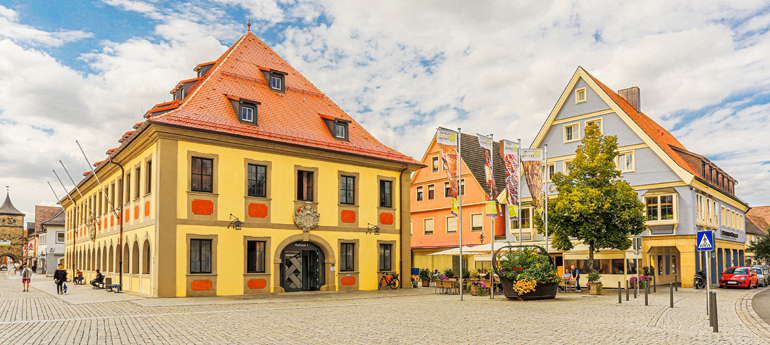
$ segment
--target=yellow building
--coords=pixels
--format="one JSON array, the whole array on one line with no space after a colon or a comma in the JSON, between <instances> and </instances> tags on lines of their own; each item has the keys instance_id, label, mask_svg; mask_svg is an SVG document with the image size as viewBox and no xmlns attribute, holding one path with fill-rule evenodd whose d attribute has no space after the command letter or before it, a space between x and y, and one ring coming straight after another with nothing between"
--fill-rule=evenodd
<instances>
[{"instance_id":1,"label":"yellow building","mask_svg":"<svg viewBox=\"0 0 770 345\"><path fill-rule=\"evenodd\" d=\"M98 269L117 284L122 259L122 289L160 297L230 295L317 290L376 290L382 272L398 273L408 279L410 267L410 174L422 164L383 145L252 33L248 32L217 60L196 66L197 78L180 81L171 92L175 100L156 105L133 130L122 137L120 147L108 151L109 159L103 161L77 185L84 198L75 190L62 203L67 213L66 268L82 270L89 281Z\"/></svg>"}]
</instances>

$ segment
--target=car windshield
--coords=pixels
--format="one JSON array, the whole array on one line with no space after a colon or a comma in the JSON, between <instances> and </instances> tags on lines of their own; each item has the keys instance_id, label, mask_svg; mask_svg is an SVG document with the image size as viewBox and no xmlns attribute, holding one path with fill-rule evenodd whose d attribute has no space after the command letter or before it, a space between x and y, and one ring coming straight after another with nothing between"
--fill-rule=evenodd
<instances>
[{"instance_id":1,"label":"car windshield","mask_svg":"<svg viewBox=\"0 0 770 345\"><path fill-rule=\"evenodd\" d=\"M763 274L762 269L760 268L752 268L753 271L758 274Z\"/></svg>"},{"instance_id":2,"label":"car windshield","mask_svg":"<svg viewBox=\"0 0 770 345\"><path fill-rule=\"evenodd\" d=\"M723 273L726 274L746 275L748 274L748 269L744 268L729 268Z\"/></svg>"}]
</instances>

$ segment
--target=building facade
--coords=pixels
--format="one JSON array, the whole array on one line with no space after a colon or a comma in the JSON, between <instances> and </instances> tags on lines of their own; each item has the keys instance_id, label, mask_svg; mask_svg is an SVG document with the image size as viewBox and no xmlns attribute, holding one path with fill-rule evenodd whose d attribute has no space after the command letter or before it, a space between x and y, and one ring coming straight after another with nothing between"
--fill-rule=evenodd
<instances>
[{"instance_id":1,"label":"building facade","mask_svg":"<svg viewBox=\"0 0 770 345\"><path fill-rule=\"evenodd\" d=\"M448 175L440 161L440 149L434 136L422 159L422 164L426 166L415 173L411 181L412 211L411 209L412 233L411 245L414 257L414 267L442 271L449 268L458 273L460 265L459 256L429 255L436 252L459 247L458 219L450 214L452 199L449 195ZM461 134L461 169L462 219L463 245L476 245L490 243L491 237L492 218L485 216L486 193L483 187L486 183L484 155L476 135ZM505 175L503 163L499 151L499 146L496 141L493 146L494 150L494 173L498 191L506 187L504 181ZM491 269L490 262L477 263L472 260L463 264L465 268ZM503 220L495 222L495 237L505 238L505 225Z\"/></svg>"},{"instance_id":2,"label":"building facade","mask_svg":"<svg viewBox=\"0 0 770 345\"><path fill-rule=\"evenodd\" d=\"M636 88L614 91L589 74L582 68L578 68L530 147L539 148L547 147L547 180L556 172L565 172L574 156L586 127L589 123L598 125L603 134L617 136L619 154L616 164L621 173L621 177L633 187L646 207L647 230L642 234L642 247L640 256L635 256L633 251L603 250L596 254L605 285L614 286L637 272L636 261L642 267L651 267L658 284L679 281L684 286L691 286L696 271L705 270L706 254L696 252L696 231L711 230L715 232L716 246L715 257L711 259L712 283L716 284L716 275L730 266L744 263L744 248L746 240L745 214L749 206L735 195L736 180L705 157L689 151L670 133L641 112L640 90ZM583 269L587 263L587 248L579 243L574 250L562 253L551 249L560 268L573 265ZM525 213L531 198L525 182L521 180ZM534 229L526 229L533 242L544 243L543 236L536 234ZM556 196L555 185L548 183L548 193L551 198ZM517 230L510 233L509 238L517 241Z\"/></svg>"},{"instance_id":3,"label":"building facade","mask_svg":"<svg viewBox=\"0 0 770 345\"><path fill-rule=\"evenodd\" d=\"M98 267L114 282L122 280L124 289L160 297L258 294L270 292L360 290L376 290L381 273L398 273L407 278L411 269L409 215L409 177L421 163L383 145L251 32L247 32L217 60L196 66L197 78L180 81L171 92L175 100L156 105L134 129L121 138L119 147L108 151L109 158L101 162L78 184L86 199L70 193L76 204L62 198L67 215L66 254L67 268L84 270L89 278Z\"/></svg>"},{"instance_id":4,"label":"building facade","mask_svg":"<svg viewBox=\"0 0 770 345\"><path fill-rule=\"evenodd\" d=\"M64 209L60 208L53 208L58 209L56 213L48 219L40 222L36 240L37 244L36 259L36 263L37 273L51 275L57 270L58 266L64 259L65 228L66 220Z\"/></svg>"},{"instance_id":5,"label":"building facade","mask_svg":"<svg viewBox=\"0 0 770 345\"><path fill-rule=\"evenodd\" d=\"M15 208L11 201L8 193L4 202L0 207L0 265L7 265L10 261L16 264L20 263L23 257L24 235L24 213Z\"/></svg>"}]
</instances>

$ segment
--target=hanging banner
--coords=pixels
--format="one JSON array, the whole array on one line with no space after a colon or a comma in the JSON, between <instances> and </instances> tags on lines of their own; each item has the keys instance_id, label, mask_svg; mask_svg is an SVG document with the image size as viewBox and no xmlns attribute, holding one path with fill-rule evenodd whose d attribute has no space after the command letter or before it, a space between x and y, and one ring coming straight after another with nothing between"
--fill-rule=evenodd
<instances>
[{"instance_id":1,"label":"hanging banner","mask_svg":"<svg viewBox=\"0 0 770 345\"><path fill-rule=\"evenodd\" d=\"M493 142L490 137L479 134L477 134L480 146L484 155L484 167L486 188L485 188L487 204L486 209L486 215L493 218L497 217L496 205L497 189L493 173L492 157L493 151L492 146Z\"/></svg>"},{"instance_id":2,"label":"hanging banner","mask_svg":"<svg viewBox=\"0 0 770 345\"><path fill-rule=\"evenodd\" d=\"M520 172L519 170L518 151L519 150L518 143L506 140L503 140L503 147L504 163L506 174L507 207L507 211L509 220L518 220L519 208L519 197L518 193Z\"/></svg>"},{"instance_id":3,"label":"hanging banner","mask_svg":"<svg viewBox=\"0 0 770 345\"><path fill-rule=\"evenodd\" d=\"M457 200L458 190L458 156L457 151L458 133L454 131L441 128L438 128L436 136L436 142L442 151L440 155L443 168L446 173L450 188L449 196L452 198L451 203L452 207L450 213L451 215L456 217L458 214L458 204Z\"/></svg>"},{"instance_id":4,"label":"hanging banner","mask_svg":"<svg viewBox=\"0 0 770 345\"><path fill-rule=\"evenodd\" d=\"M543 210L543 169L544 163L543 159L544 153L542 149L521 149L521 166L535 207L535 211L540 214Z\"/></svg>"},{"instance_id":5,"label":"hanging banner","mask_svg":"<svg viewBox=\"0 0 770 345\"><path fill-rule=\"evenodd\" d=\"M11 246L11 241L9 240L0 240L0 247L7 246Z\"/></svg>"}]
</instances>

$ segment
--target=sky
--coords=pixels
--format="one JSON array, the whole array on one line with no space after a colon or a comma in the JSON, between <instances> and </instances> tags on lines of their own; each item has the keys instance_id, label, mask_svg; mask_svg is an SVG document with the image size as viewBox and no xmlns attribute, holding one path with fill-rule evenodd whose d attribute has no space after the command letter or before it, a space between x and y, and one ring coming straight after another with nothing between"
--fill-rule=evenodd
<instances>
[{"instance_id":1,"label":"sky","mask_svg":"<svg viewBox=\"0 0 770 345\"><path fill-rule=\"evenodd\" d=\"M615 90L639 86L643 111L676 136L689 150L708 157L737 180L736 195L753 206L770 205L770 65L770 4L765 1L645 1L641 2L559 1L518 2L510 1L468 1L354 0L316 1L298 0L134 1L130 0L34 1L0 0L0 186L10 186L12 202L33 221L34 205L56 205L47 180L61 197L64 191L51 170L56 169L69 189L71 185L59 163L61 159L77 182L88 168L74 140L80 141L92 163L105 158L105 150L119 146L117 140L155 104L171 100L169 92L179 80L195 77L194 65L215 60L246 31L246 21L252 21L252 30L294 67L382 142L419 160L438 126L461 128L468 133L493 133L496 139L505 138L530 144L579 65Z\"/></svg>"}]
</instances>

